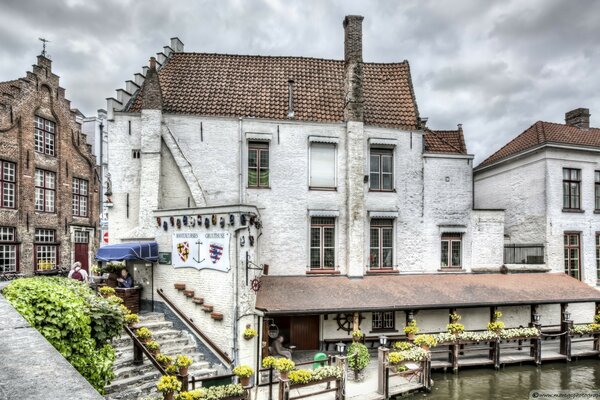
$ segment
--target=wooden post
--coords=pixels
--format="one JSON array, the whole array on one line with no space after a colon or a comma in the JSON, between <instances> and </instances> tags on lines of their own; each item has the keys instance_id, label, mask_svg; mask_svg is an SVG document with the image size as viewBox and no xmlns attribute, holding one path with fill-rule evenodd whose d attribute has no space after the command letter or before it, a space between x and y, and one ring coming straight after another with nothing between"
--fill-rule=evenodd
<instances>
[{"instance_id":1,"label":"wooden post","mask_svg":"<svg viewBox=\"0 0 600 400\"><path fill-rule=\"evenodd\" d=\"M562 334L560 337L560 351L559 349L560 354L566 355L567 353L566 342L567 344L567 337L569 334L567 325L567 321L565 317L565 313L567 312L568 304L566 303L561 303L560 308L561 308L560 323L560 330Z\"/></svg>"},{"instance_id":2,"label":"wooden post","mask_svg":"<svg viewBox=\"0 0 600 400\"><path fill-rule=\"evenodd\" d=\"M360 316L359 312L354 312L353 319L353 332L358 332L356 331L360 330Z\"/></svg>"},{"instance_id":3,"label":"wooden post","mask_svg":"<svg viewBox=\"0 0 600 400\"><path fill-rule=\"evenodd\" d=\"M344 357L339 357L337 360L337 366L342 368L344 372L342 376L342 379L336 380L336 400L345 400L345 395L346 379L347 373L345 373L347 369L346 360Z\"/></svg>"},{"instance_id":4,"label":"wooden post","mask_svg":"<svg viewBox=\"0 0 600 400\"><path fill-rule=\"evenodd\" d=\"M386 370L387 358L389 351L386 347L380 346L378 350L378 380L377 393L382 395L386 394L384 393L385 383L386 385L385 379L386 375L385 374Z\"/></svg>"},{"instance_id":5,"label":"wooden post","mask_svg":"<svg viewBox=\"0 0 600 400\"><path fill-rule=\"evenodd\" d=\"M141 365L143 364L143 360L144 354L141 348L134 341L133 346L133 364L136 365Z\"/></svg>"},{"instance_id":6,"label":"wooden post","mask_svg":"<svg viewBox=\"0 0 600 400\"><path fill-rule=\"evenodd\" d=\"M177 374L177 378L179 379L182 384L181 389L182 392L188 391L189 382L188 377L189 379L189 375L182 376L182 375Z\"/></svg>"},{"instance_id":7,"label":"wooden post","mask_svg":"<svg viewBox=\"0 0 600 400\"><path fill-rule=\"evenodd\" d=\"M499 369L500 367L500 340L498 337L494 342L494 356L493 361L494 359L494 365L495 369Z\"/></svg>"},{"instance_id":8,"label":"wooden post","mask_svg":"<svg viewBox=\"0 0 600 400\"><path fill-rule=\"evenodd\" d=\"M567 363L571 361L571 340L572 342L571 330L573 326L573 321L571 320L567 320L566 323L566 333L567 334L563 335L565 339L565 346L564 346Z\"/></svg>"},{"instance_id":9,"label":"wooden post","mask_svg":"<svg viewBox=\"0 0 600 400\"><path fill-rule=\"evenodd\" d=\"M451 360L452 364L453 372L456 373L458 372L458 368L459 350L459 345L455 343L454 344L450 346L451 354Z\"/></svg>"},{"instance_id":10,"label":"wooden post","mask_svg":"<svg viewBox=\"0 0 600 400\"><path fill-rule=\"evenodd\" d=\"M280 377L279 386L279 390L278 399L281 400L288 400L289 398L289 382L287 379L283 380L282 381Z\"/></svg>"}]
</instances>

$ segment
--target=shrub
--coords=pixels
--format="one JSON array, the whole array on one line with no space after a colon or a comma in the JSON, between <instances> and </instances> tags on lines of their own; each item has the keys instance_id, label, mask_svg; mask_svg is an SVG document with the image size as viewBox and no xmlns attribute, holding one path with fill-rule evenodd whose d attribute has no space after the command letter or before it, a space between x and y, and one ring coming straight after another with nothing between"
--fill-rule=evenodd
<instances>
[{"instance_id":1,"label":"shrub","mask_svg":"<svg viewBox=\"0 0 600 400\"><path fill-rule=\"evenodd\" d=\"M249 366L245 365L238 365L240 366L236 366L233 370L233 374L241 378L247 378L253 375L254 374L254 370Z\"/></svg>"},{"instance_id":2,"label":"shrub","mask_svg":"<svg viewBox=\"0 0 600 400\"><path fill-rule=\"evenodd\" d=\"M277 359L274 365L277 370L281 372L287 372L291 371L295 368L295 364L293 361L286 358L280 358L278 359Z\"/></svg>"},{"instance_id":3,"label":"shrub","mask_svg":"<svg viewBox=\"0 0 600 400\"><path fill-rule=\"evenodd\" d=\"M57 277L36 277L14 280L4 289L3 294L19 313L49 341L88 381L97 390L103 394L104 387L114 376L112 368L116 353L108 341L119 335L123 322L123 316L118 307L98 296L83 283L72 279Z\"/></svg>"},{"instance_id":4,"label":"shrub","mask_svg":"<svg viewBox=\"0 0 600 400\"><path fill-rule=\"evenodd\" d=\"M419 335L415 337L414 341L415 345L421 346L425 346L434 347L437 345L437 341L435 337L431 335L423 334L424 335Z\"/></svg>"},{"instance_id":5,"label":"shrub","mask_svg":"<svg viewBox=\"0 0 600 400\"><path fill-rule=\"evenodd\" d=\"M181 390L181 382L176 378L178 377L167 375L163 375L156 384L158 391L165 393L177 391Z\"/></svg>"},{"instance_id":6,"label":"shrub","mask_svg":"<svg viewBox=\"0 0 600 400\"><path fill-rule=\"evenodd\" d=\"M262 366L263 368L267 368L274 367L277 359L275 357L271 356L266 356L268 357L263 358L262 362Z\"/></svg>"},{"instance_id":7,"label":"shrub","mask_svg":"<svg viewBox=\"0 0 600 400\"><path fill-rule=\"evenodd\" d=\"M360 343L352 343L348 348L347 353L348 359L348 368L357 371L361 371L369 365L370 357L369 352L367 348L364 344ZM356 357L352 356L356 353L358 353Z\"/></svg>"},{"instance_id":8,"label":"shrub","mask_svg":"<svg viewBox=\"0 0 600 400\"><path fill-rule=\"evenodd\" d=\"M404 329L405 334L415 334L419 332L419 328L417 326L416 320L414 319L412 319Z\"/></svg>"},{"instance_id":9,"label":"shrub","mask_svg":"<svg viewBox=\"0 0 600 400\"><path fill-rule=\"evenodd\" d=\"M108 296L115 295L116 292L114 288L107 286L103 286L99 289L99 293L104 296Z\"/></svg>"},{"instance_id":10,"label":"shrub","mask_svg":"<svg viewBox=\"0 0 600 400\"><path fill-rule=\"evenodd\" d=\"M192 358L189 357L184 355L177 355L175 363L177 367L181 368L185 368L190 366L193 362Z\"/></svg>"}]
</instances>

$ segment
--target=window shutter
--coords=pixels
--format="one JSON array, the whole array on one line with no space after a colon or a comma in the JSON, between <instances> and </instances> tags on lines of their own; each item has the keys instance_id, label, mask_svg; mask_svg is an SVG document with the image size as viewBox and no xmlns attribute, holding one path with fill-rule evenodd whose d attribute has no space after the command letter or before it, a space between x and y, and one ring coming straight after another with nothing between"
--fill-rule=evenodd
<instances>
[{"instance_id":1,"label":"window shutter","mask_svg":"<svg viewBox=\"0 0 600 400\"><path fill-rule=\"evenodd\" d=\"M311 143L310 168L310 187L336 187L335 176L335 144L317 143Z\"/></svg>"}]
</instances>

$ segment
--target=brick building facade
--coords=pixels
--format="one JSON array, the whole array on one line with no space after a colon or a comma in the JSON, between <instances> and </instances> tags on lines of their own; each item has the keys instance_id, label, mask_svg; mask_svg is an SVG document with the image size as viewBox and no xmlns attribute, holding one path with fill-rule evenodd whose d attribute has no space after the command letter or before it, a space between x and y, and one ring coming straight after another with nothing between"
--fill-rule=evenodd
<instances>
[{"instance_id":1,"label":"brick building facade","mask_svg":"<svg viewBox=\"0 0 600 400\"><path fill-rule=\"evenodd\" d=\"M25 77L0 83L0 273L13 272L32 274L37 269L54 269L57 265L68 266L75 261L81 261L85 268L89 266L96 248L97 239L99 185L95 165L95 159L70 106L70 101L65 98L65 89L59 86L59 77L51 71L51 60L40 54L32 69Z\"/></svg>"}]
</instances>

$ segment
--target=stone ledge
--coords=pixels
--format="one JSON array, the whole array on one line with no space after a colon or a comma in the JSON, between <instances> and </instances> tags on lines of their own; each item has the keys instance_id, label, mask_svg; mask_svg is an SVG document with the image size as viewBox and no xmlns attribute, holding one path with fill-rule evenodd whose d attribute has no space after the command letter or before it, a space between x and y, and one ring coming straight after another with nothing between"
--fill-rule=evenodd
<instances>
[{"instance_id":1,"label":"stone ledge","mask_svg":"<svg viewBox=\"0 0 600 400\"><path fill-rule=\"evenodd\" d=\"M552 270L545 264L505 264L509 272L518 272L522 273L529 272L548 272ZM490 266L484 266L482 267L472 267L471 270L474 273L500 273L500 267Z\"/></svg>"}]
</instances>

